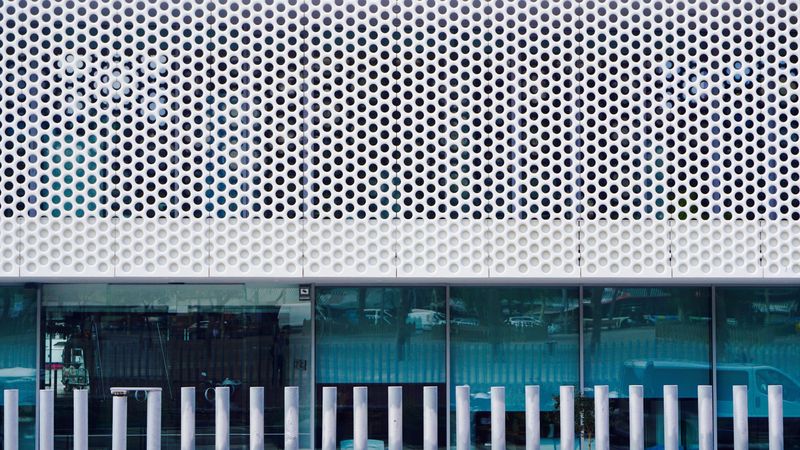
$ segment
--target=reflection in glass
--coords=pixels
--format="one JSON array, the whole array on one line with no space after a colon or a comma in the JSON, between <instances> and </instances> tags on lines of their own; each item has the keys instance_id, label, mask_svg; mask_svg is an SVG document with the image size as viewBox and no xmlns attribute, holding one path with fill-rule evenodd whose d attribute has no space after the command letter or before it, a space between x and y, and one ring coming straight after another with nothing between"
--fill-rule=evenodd
<instances>
[{"instance_id":1,"label":"reflection in glass","mask_svg":"<svg viewBox=\"0 0 800 450\"><path fill-rule=\"evenodd\" d=\"M90 394L90 446L106 449L110 444L111 387L145 386L162 388L162 423L164 448L178 448L180 386L196 387L196 421L198 446L213 443L215 388L222 385L231 389L231 445L244 445L247 441L248 391L251 386L265 386L265 431L269 442L276 446L282 443L283 385L301 386L301 417L307 418L310 399L310 302L298 302L298 289L236 285L48 285L43 287L42 302L44 318L42 352L44 363L43 386L56 390L56 430L58 448L71 448L72 420L72 390L89 388ZM146 403L143 395L130 397L128 405L128 444L137 449L143 442ZM309 425L307 419L301 426L307 446Z\"/></svg>"},{"instance_id":2,"label":"reflection in glass","mask_svg":"<svg viewBox=\"0 0 800 450\"><path fill-rule=\"evenodd\" d=\"M454 420L455 402L455 386L468 384L471 388L472 441L476 447L490 444L490 387L495 386L506 386L507 432L508 448L524 448L524 385L540 384L542 441L544 447L559 442L557 401L560 385L578 385L579 341L578 327L579 315L579 288L513 287L452 287L450 304L451 354L451 420Z\"/></svg>"},{"instance_id":3,"label":"reflection in glass","mask_svg":"<svg viewBox=\"0 0 800 450\"><path fill-rule=\"evenodd\" d=\"M594 385L608 385L610 393L611 427L611 447L626 448L629 443L627 401L629 385L644 385L645 448L663 445L663 385L673 384L678 385L681 421L680 428L682 446L686 448L697 443L697 385L711 385L710 343L711 309L710 289L689 287L671 288L653 288L631 287L618 288L588 287L584 289L584 307L583 320L586 393L591 396Z\"/></svg>"},{"instance_id":4,"label":"reflection in glass","mask_svg":"<svg viewBox=\"0 0 800 450\"><path fill-rule=\"evenodd\" d=\"M446 375L445 352L446 319L445 310L445 289L434 287L317 287L316 292L316 344L317 398L321 399L321 386L337 386L339 410L337 425L337 435L342 446L352 445L352 386L357 385L369 387L370 438L386 445L387 431L387 387L391 385L403 386L405 448L421 448L422 426L421 414L423 386L439 386L440 412L445 410L445 381ZM440 416L440 445L444 445L445 420L443 412ZM317 404L317 437L321 432L321 410Z\"/></svg>"},{"instance_id":5,"label":"reflection in glass","mask_svg":"<svg viewBox=\"0 0 800 450\"><path fill-rule=\"evenodd\" d=\"M0 286L0 422L3 417L2 407L4 403L2 391L8 389L18 389L19 401L19 434L21 450L32 450L35 445L35 410L36 388L36 338L37 318L36 289L17 286ZM0 430L0 442L2 442L2 430Z\"/></svg>"},{"instance_id":6,"label":"reflection in glass","mask_svg":"<svg viewBox=\"0 0 800 450\"><path fill-rule=\"evenodd\" d=\"M800 288L794 287L719 287L716 291L717 325L717 396L719 448L732 448L733 441L732 428L732 386L737 385L747 385L748 389L749 435L751 446L765 446L768 442L767 407L767 387L772 384L783 384L785 448L792 449L800 448Z\"/></svg>"}]
</instances>

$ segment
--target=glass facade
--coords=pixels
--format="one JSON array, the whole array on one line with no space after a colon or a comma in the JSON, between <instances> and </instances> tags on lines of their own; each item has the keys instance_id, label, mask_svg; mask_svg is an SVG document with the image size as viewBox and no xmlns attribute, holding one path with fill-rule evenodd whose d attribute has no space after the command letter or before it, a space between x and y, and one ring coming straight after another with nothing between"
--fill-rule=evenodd
<instances>
[{"instance_id":1,"label":"glass facade","mask_svg":"<svg viewBox=\"0 0 800 450\"><path fill-rule=\"evenodd\" d=\"M717 287L716 295L717 389L718 435L721 448L732 448L733 443L732 424L732 385L748 385L748 395L749 433L751 448L766 448L768 440L767 411L767 385L783 384L784 438L787 449L800 449L800 287Z\"/></svg>"},{"instance_id":2,"label":"glass facade","mask_svg":"<svg viewBox=\"0 0 800 450\"><path fill-rule=\"evenodd\" d=\"M265 438L274 447L283 444L283 385L299 385L301 396L301 431L306 446L310 445L309 432L311 329L311 303L298 301L298 287L264 287L247 285L47 285L42 288L42 387L55 389L57 415L55 425L57 448L72 448L72 391L89 388L90 446L97 448L110 447L111 413L110 387L162 387L162 423L164 448L178 448L180 387L193 386L196 390L196 429L198 446L213 445L215 387L228 386L231 394L231 444L236 448L246 445L248 425L248 391L250 386L265 386ZM144 395L131 395L128 404L128 434L130 448L140 448L144 441L146 404Z\"/></svg>"},{"instance_id":3,"label":"glass facade","mask_svg":"<svg viewBox=\"0 0 800 450\"><path fill-rule=\"evenodd\" d=\"M387 387L404 387L404 434L407 448L421 448L423 386L439 386L440 446L454 436L455 385L471 385L472 441L476 448L490 444L490 386L506 387L507 435L509 449L524 447L524 385L541 385L541 434L544 446L558 445L558 386L576 385L578 424L582 411L587 419L576 433L585 449L594 444L591 413L594 385L609 385L612 449L628 446L628 387L637 384L644 385L646 449L663 447L663 384L679 385L682 448L697 446L697 385L716 383L719 448L732 448L732 385L748 385L751 442L754 447L767 445L767 384L783 384L787 449L800 442L800 288L788 286L728 287L684 286L314 286L308 296L297 286L242 284L43 284L40 286L0 286L0 388L20 390L21 449L35 447L36 387L56 390L56 448L72 448L72 391L87 387L90 392L90 443L93 448L109 447L112 386L162 387L163 448L177 448L179 429L180 386L196 387L198 446L213 445L214 386L229 386L232 392L231 411L232 448L247 447L249 386L265 386L267 448L283 447L283 386L300 386L301 447L320 442L321 394L323 386L338 386L338 439L342 449L352 445L352 387L369 386L369 435L373 448L387 444ZM133 394L129 400L129 446L142 447L145 428L145 396Z\"/></svg>"},{"instance_id":4,"label":"glass facade","mask_svg":"<svg viewBox=\"0 0 800 450\"><path fill-rule=\"evenodd\" d=\"M543 445L556 444L559 438L556 406L560 385L579 385L579 288L513 287L452 287L450 299L451 416L455 418L455 385L470 385L471 402L472 442L480 448L491 444L490 416L490 387L504 385L506 394L507 426L507 439L509 448L524 448L525 442L524 407L524 388L526 384L540 384L542 439Z\"/></svg>"},{"instance_id":5,"label":"glass facade","mask_svg":"<svg viewBox=\"0 0 800 450\"><path fill-rule=\"evenodd\" d=\"M422 416L416 412L422 411L424 386L439 386L440 433L439 443L445 445L446 333L446 300L445 289L440 287L318 287L316 291L316 316L317 398L321 398L322 386L336 386L338 390L338 403L337 436L343 449L352 445L352 386L369 386L368 403L370 415L369 434L373 446L385 447L388 438L387 391L388 386L403 386L403 409L408 412L403 421L406 448L422 448ZM321 417L321 409L317 410L317 417ZM321 428L321 420L316 421Z\"/></svg>"},{"instance_id":6,"label":"glass facade","mask_svg":"<svg viewBox=\"0 0 800 450\"><path fill-rule=\"evenodd\" d=\"M612 428L610 437L612 445L623 447L629 444L627 399L630 385L642 385L644 393L645 431L645 448L660 448L663 444L663 385L677 383L679 396L681 445L686 449L697 445L697 385L712 385L711 346L711 289L690 287L665 288L653 287L584 287L583 308L584 363L585 395L591 398L594 385L608 385ZM591 441L593 430L587 425L584 437ZM585 402L589 408L593 408L593 402Z\"/></svg>"},{"instance_id":7,"label":"glass facade","mask_svg":"<svg viewBox=\"0 0 800 450\"><path fill-rule=\"evenodd\" d=\"M37 288L14 286L0 286L0 391L7 389L17 389L19 397L19 434L21 450L31 450L35 449L36 391L37 317ZM0 394L0 405L4 405L4 398ZM0 419L4 413L0 408ZM1 436L4 430L0 430Z\"/></svg>"}]
</instances>

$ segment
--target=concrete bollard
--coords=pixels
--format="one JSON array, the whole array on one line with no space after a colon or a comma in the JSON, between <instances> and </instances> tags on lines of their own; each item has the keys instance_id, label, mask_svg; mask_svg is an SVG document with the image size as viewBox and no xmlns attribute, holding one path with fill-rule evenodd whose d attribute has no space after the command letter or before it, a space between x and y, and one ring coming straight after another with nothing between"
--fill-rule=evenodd
<instances>
[{"instance_id":1,"label":"concrete bollard","mask_svg":"<svg viewBox=\"0 0 800 450\"><path fill-rule=\"evenodd\" d=\"M402 401L403 389L399 386L389 386L388 391L388 450L403 450L403 434L402 429L403 425L402 410ZM426 430L422 433L425 437Z\"/></svg>"},{"instance_id":2,"label":"concrete bollard","mask_svg":"<svg viewBox=\"0 0 800 450\"><path fill-rule=\"evenodd\" d=\"M337 412L337 387L323 387L322 396L323 406L322 419L322 437L321 450L336 450L337 446L336 437L337 420L336 416ZM391 414L391 394L390 396L390 416Z\"/></svg>"},{"instance_id":3,"label":"concrete bollard","mask_svg":"<svg viewBox=\"0 0 800 450\"><path fill-rule=\"evenodd\" d=\"M631 385L629 388L629 408L630 450L644 450L644 421L643 398L643 385Z\"/></svg>"},{"instance_id":4,"label":"concrete bollard","mask_svg":"<svg viewBox=\"0 0 800 450\"><path fill-rule=\"evenodd\" d=\"M768 418L769 450L783 450L784 446L783 425L783 387L780 385L770 385L768 388Z\"/></svg>"},{"instance_id":5,"label":"concrete bollard","mask_svg":"<svg viewBox=\"0 0 800 450\"><path fill-rule=\"evenodd\" d=\"M748 407L748 391L746 385L733 386L733 410L734 432L734 450L749 450L749 445Z\"/></svg>"},{"instance_id":6,"label":"concrete bollard","mask_svg":"<svg viewBox=\"0 0 800 450\"><path fill-rule=\"evenodd\" d=\"M368 409L367 405L368 397L367 387L353 387L353 422L354 426L353 435L353 450L368 450Z\"/></svg>"},{"instance_id":7,"label":"concrete bollard","mask_svg":"<svg viewBox=\"0 0 800 450\"><path fill-rule=\"evenodd\" d=\"M713 391L712 386L706 385L702 385L698 387L698 440L699 450L714 450L714 432L713 397Z\"/></svg>"},{"instance_id":8,"label":"concrete bollard","mask_svg":"<svg viewBox=\"0 0 800 450\"><path fill-rule=\"evenodd\" d=\"M438 450L438 388L435 386L425 386L423 389L423 450Z\"/></svg>"},{"instance_id":9,"label":"concrete bollard","mask_svg":"<svg viewBox=\"0 0 800 450\"><path fill-rule=\"evenodd\" d=\"M470 448L470 386L456 386L456 450L469 450Z\"/></svg>"},{"instance_id":10,"label":"concrete bollard","mask_svg":"<svg viewBox=\"0 0 800 450\"><path fill-rule=\"evenodd\" d=\"M147 391L147 411L146 434L146 450L161 450L161 413L162 395L161 391Z\"/></svg>"},{"instance_id":11,"label":"concrete bollard","mask_svg":"<svg viewBox=\"0 0 800 450\"><path fill-rule=\"evenodd\" d=\"M505 387L493 387L490 389L491 407L491 445L493 450L505 450L506 446L505 413Z\"/></svg>"},{"instance_id":12,"label":"concrete bollard","mask_svg":"<svg viewBox=\"0 0 800 450\"><path fill-rule=\"evenodd\" d=\"M195 387L181 387L181 425L180 450L195 450Z\"/></svg>"},{"instance_id":13,"label":"concrete bollard","mask_svg":"<svg viewBox=\"0 0 800 450\"><path fill-rule=\"evenodd\" d=\"M679 450L679 416L678 389L677 385L665 385L663 388L664 414L664 442L665 450Z\"/></svg>"},{"instance_id":14,"label":"concrete bollard","mask_svg":"<svg viewBox=\"0 0 800 450\"><path fill-rule=\"evenodd\" d=\"M121 391L112 392L112 450L125 450L127 443L127 392Z\"/></svg>"},{"instance_id":15,"label":"concrete bollard","mask_svg":"<svg viewBox=\"0 0 800 450\"><path fill-rule=\"evenodd\" d=\"M299 392L298 387L284 387L284 450L299 450Z\"/></svg>"},{"instance_id":16,"label":"concrete bollard","mask_svg":"<svg viewBox=\"0 0 800 450\"><path fill-rule=\"evenodd\" d=\"M73 422L74 444L74 450L88 450L88 390L82 389L73 391Z\"/></svg>"},{"instance_id":17,"label":"concrete bollard","mask_svg":"<svg viewBox=\"0 0 800 450\"><path fill-rule=\"evenodd\" d=\"M230 391L229 387L216 387L214 396L215 404L215 450L230 450Z\"/></svg>"},{"instance_id":18,"label":"concrete bollard","mask_svg":"<svg viewBox=\"0 0 800 450\"><path fill-rule=\"evenodd\" d=\"M540 390L539 386L525 386L525 406L526 450L540 450Z\"/></svg>"},{"instance_id":19,"label":"concrete bollard","mask_svg":"<svg viewBox=\"0 0 800 450\"><path fill-rule=\"evenodd\" d=\"M251 387L249 393L249 413L250 425L249 429L250 433L250 450L264 450L264 387Z\"/></svg>"},{"instance_id":20,"label":"concrete bollard","mask_svg":"<svg viewBox=\"0 0 800 450\"><path fill-rule=\"evenodd\" d=\"M3 427L4 431L3 440L3 448L7 450L18 450L19 446L19 397L18 390L14 389L4 390L4 422Z\"/></svg>"},{"instance_id":21,"label":"concrete bollard","mask_svg":"<svg viewBox=\"0 0 800 450\"><path fill-rule=\"evenodd\" d=\"M574 386L560 386L560 436L561 444L560 449L565 450L572 450L575 448L574 441L575 432L574 413Z\"/></svg>"},{"instance_id":22,"label":"concrete bollard","mask_svg":"<svg viewBox=\"0 0 800 450\"><path fill-rule=\"evenodd\" d=\"M595 432L596 450L610 450L609 423L609 390L607 385L594 386L594 404L595 426Z\"/></svg>"}]
</instances>

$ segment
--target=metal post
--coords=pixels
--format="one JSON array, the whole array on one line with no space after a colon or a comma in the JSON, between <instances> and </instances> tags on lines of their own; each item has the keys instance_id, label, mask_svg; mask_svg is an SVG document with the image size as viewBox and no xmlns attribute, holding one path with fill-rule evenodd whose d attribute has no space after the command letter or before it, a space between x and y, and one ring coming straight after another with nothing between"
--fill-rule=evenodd
<instances>
[{"instance_id":1,"label":"metal post","mask_svg":"<svg viewBox=\"0 0 800 450\"><path fill-rule=\"evenodd\" d=\"M389 386L388 391L388 450L402 450L403 446L403 436L402 429L403 425L402 410L402 387L398 386ZM427 436L427 429L425 427L424 436ZM424 427L428 426L424 423ZM427 401L427 396L424 400Z\"/></svg>"},{"instance_id":2,"label":"metal post","mask_svg":"<svg viewBox=\"0 0 800 450\"><path fill-rule=\"evenodd\" d=\"M180 450L195 450L195 387L181 387L181 427Z\"/></svg>"},{"instance_id":3,"label":"metal post","mask_svg":"<svg viewBox=\"0 0 800 450\"><path fill-rule=\"evenodd\" d=\"M74 435L74 450L88 450L88 390L82 389L73 391L73 413Z\"/></svg>"},{"instance_id":4,"label":"metal post","mask_svg":"<svg viewBox=\"0 0 800 450\"><path fill-rule=\"evenodd\" d=\"M700 385L698 388L698 440L699 450L714 450L714 444L713 423L714 419L713 412L713 393L712 386L708 385Z\"/></svg>"},{"instance_id":5,"label":"metal post","mask_svg":"<svg viewBox=\"0 0 800 450\"><path fill-rule=\"evenodd\" d=\"M644 450L644 424L643 401L643 385L631 385L629 388L629 417L630 439L630 450Z\"/></svg>"},{"instance_id":6,"label":"metal post","mask_svg":"<svg viewBox=\"0 0 800 450\"><path fill-rule=\"evenodd\" d=\"M769 450L783 450L784 446L783 425L783 387L780 385L770 385L768 388L768 416Z\"/></svg>"},{"instance_id":7,"label":"metal post","mask_svg":"<svg viewBox=\"0 0 800 450\"><path fill-rule=\"evenodd\" d=\"M215 404L215 450L230 450L230 441L229 437L230 429L229 415L230 409L230 391L229 387L216 387L214 396Z\"/></svg>"},{"instance_id":8,"label":"metal post","mask_svg":"<svg viewBox=\"0 0 800 450\"><path fill-rule=\"evenodd\" d=\"M284 423L284 450L299 450L299 394L298 387L292 386L288 386L284 388L284 408L285 412Z\"/></svg>"},{"instance_id":9,"label":"metal post","mask_svg":"<svg viewBox=\"0 0 800 450\"><path fill-rule=\"evenodd\" d=\"M596 450L609 450L610 446L609 433L609 391L607 385L594 386L594 402Z\"/></svg>"},{"instance_id":10,"label":"metal post","mask_svg":"<svg viewBox=\"0 0 800 450\"><path fill-rule=\"evenodd\" d=\"M678 385L666 385L663 387L664 409L664 442L665 450L679 450L679 416L678 393Z\"/></svg>"},{"instance_id":11,"label":"metal post","mask_svg":"<svg viewBox=\"0 0 800 450\"><path fill-rule=\"evenodd\" d=\"M526 430L525 434L526 438L526 450L540 450L540 390L539 386L525 386L525 418Z\"/></svg>"},{"instance_id":12,"label":"metal post","mask_svg":"<svg viewBox=\"0 0 800 450\"><path fill-rule=\"evenodd\" d=\"M368 427L367 404L368 396L367 387L353 387L353 401L354 417L353 421L354 425L353 436L353 450L368 450Z\"/></svg>"},{"instance_id":13,"label":"metal post","mask_svg":"<svg viewBox=\"0 0 800 450\"><path fill-rule=\"evenodd\" d=\"M322 394L322 435L321 450L336 450L337 446L336 438L337 430L337 420L336 416L337 410L337 387L323 387ZM392 407L391 401L392 397L390 388L389 402L390 426L390 434L389 441L391 450L391 421Z\"/></svg>"},{"instance_id":14,"label":"metal post","mask_svg":"<svg viewBox=\"0 0 800 450\"><path fill-rule=\"evenodd\" d=\"M734 432L734 450L748 450L749 446L748 409L748 405L747 401L748 391L746 385L733 386L733 410Z\"/></svg>"},{"instance_id":15,"label":"metal post","mask_svg":"<svg viewBox=\"0 0 800 450\"><path fill-rule=\"evenodd\" d=\"M250 418L250 450L264 450L264 387L251 387L249 400Z\"/></svg>"},{"instance_id":16,"label":"metal post","mask_svg":"<svg viewBox=\"0 0 800 450\"><path fill-rule=\"evenodd\" d=\"M423 389L423 450L438 450L438 388L435 386L425 386Z\"/></svg>"},{"instance_id":17,"label":"metal post","mask_svg":"<svg viewBox=\"0 0 800 450\"><path fill-rule=\"evenodd\" d=\"M468 450L470 447L470 386L456 386L456 450Z\"/></svg>"},{"instance_id":18,"label":"metal post","mask_svg":"<svg viewBox=\"0 0 800 450\"><path fill-rule=\"evenodd\" d=\"M4 431L3 448L7 450L18 450L19 446L19 432L18 419L19 415L18 404L18 390L14 389L4 390Z\"/></svg>"},{"instance_id":19,"label":"metal post","mask_svg":"<svg viewBox=\"0 0 800 450\"><path fill-rule=\"evenodd\" d=\"M506 446L505 423L505 387L491 387L490 391L491 403L491 445L493 450L505 450Z\"/></svg>"},{"instance_id":20,"label":"metal post","mask_svg":"<svg viewBox=\"0 0 800 450\"><path fill-rule=\"evenodd\" d=\"M161 414L162 394L160 390L147 391L147 412L146 435L146 450L161 450Z\"/></svg>"},{"instance_id":21,"label":"metal post","mask_svg":"<svg viewBox=\"0 0 800 450\"><path fill-rule=\"evenodd\" d=\"M112 450L125 450L127 442L127 392L121 391L113 391L112 396Z\"/></svg>"},{"instance_id":22,"label":"metal post","mask_svg":"<svg viewBox=\"0 0 800 450\"><path fill-rule=\"evenodd\" d=\"M560 386L560 434L561 444L560 448L563 450L572 450L575 448L574 441L575 430L574 417L574 386Z\"/></svg>"},{"instance_id":23,"label":"metal post","mask_svg":"<svg viewBox=\"0 0 800 450\"><path fill-rule=\"evenodd\" d=\"M40 406L39 431L39 450L54 450L54 391L50 389L39 390Z\"/></svg>"}]
</instances>

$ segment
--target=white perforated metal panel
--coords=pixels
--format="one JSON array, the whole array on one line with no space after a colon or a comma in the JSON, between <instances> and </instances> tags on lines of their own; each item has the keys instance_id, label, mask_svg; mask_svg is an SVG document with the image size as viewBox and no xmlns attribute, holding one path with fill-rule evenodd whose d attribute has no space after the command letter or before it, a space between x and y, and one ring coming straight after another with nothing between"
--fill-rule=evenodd
<instances>
[{"instance_id":1,"label":"white perforated metal panel","mask_svg":"<svg viewBox=\"0 0 800 450\"><path fill-rule=\"evenodd\" d=\"M796 224L800 217L800 23L800 6L791 0L464 0L118 0L28 0L0 3L0 275L4 278L68 277L393 278L590 278L796 278Z\"/></svg>"}]
</instances>

